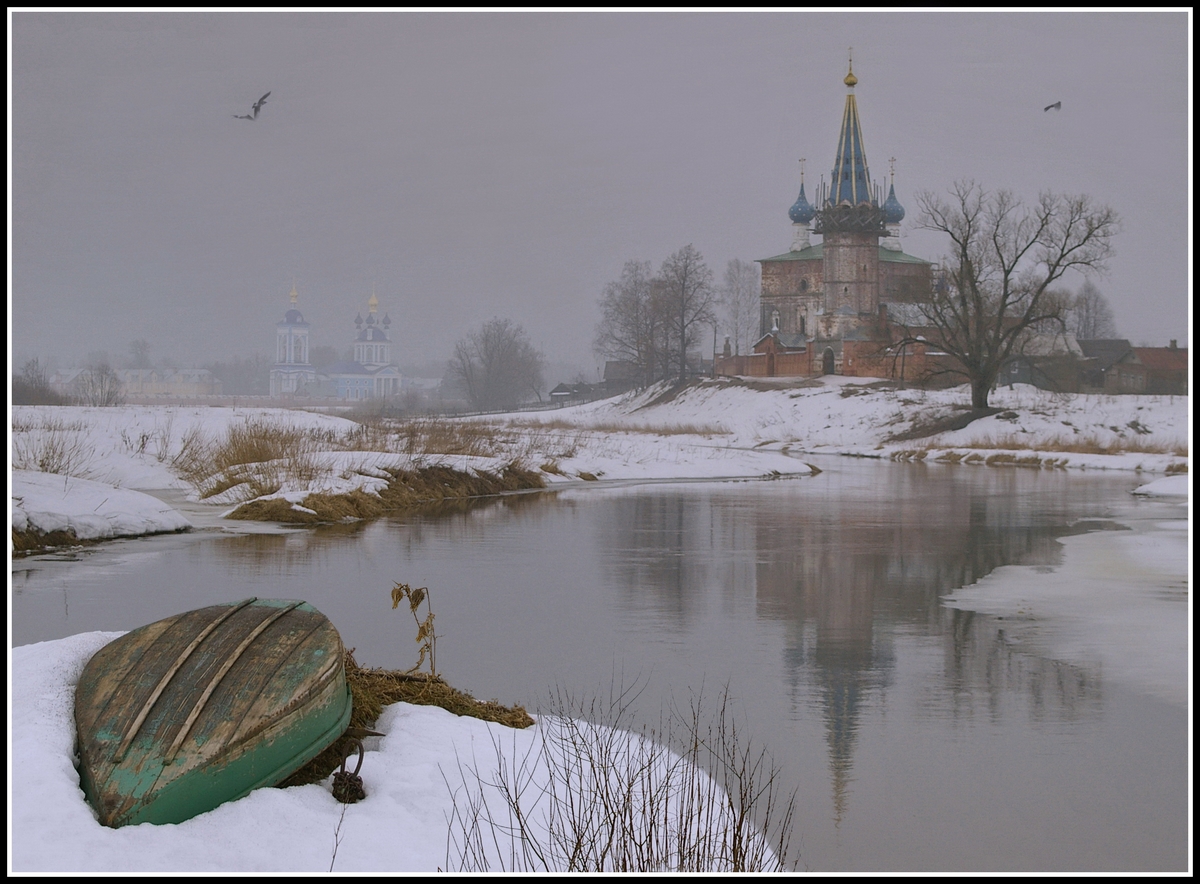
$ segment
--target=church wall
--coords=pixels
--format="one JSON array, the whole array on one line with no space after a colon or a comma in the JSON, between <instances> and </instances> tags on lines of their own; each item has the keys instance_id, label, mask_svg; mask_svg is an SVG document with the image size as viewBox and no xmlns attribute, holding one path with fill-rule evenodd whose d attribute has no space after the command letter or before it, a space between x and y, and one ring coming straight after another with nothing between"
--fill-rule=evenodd
<instances>
[{"instance_id":1,"label":"church wall","mask_svg":"<svg viewBox=\"0 0 1200 884\"><path fill-rule=\"evenodd\" d=\"M896 302L913 303L928 301L932 292L933 278L931 264L923 263L919 264L892 262L880 262L881 286L880 299L885 302L896 303Z\"/></svg>"},{"instance_id":2,"label":"church wall","mask_svg":"<svg viewBox=\"0 0 1200 884\"><path fill-rule=\"evenodd\" d=\"M880 277L878 247L878 237L871 234L839 232L829 232L824 237L825 312L833 312L846 305L860 313L874 313L878 306Z\"/></svg>"},{"instance_id":3,"label":"church wall","mask_svg":"<svg viewBox=\"0 0 1200 884\"><path fill-rule=\"evenodd\" d=\"M821 259L796 261L772 261L762 262L760 334L766 334L772 329L772 313L778 309L780 316L780 331L788 334L801 333L810 333L814 315L820 305L824 265Z\"/></svg>"}]
</instances>

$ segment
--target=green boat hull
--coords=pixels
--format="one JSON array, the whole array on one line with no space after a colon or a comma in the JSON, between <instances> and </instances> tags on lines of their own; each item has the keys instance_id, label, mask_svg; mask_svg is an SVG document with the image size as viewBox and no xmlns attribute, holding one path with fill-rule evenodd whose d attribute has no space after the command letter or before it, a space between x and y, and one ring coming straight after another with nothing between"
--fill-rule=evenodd
<instances>
[{"instance_id":1,"label":"green boat hull","mask_svg":"<svg viewBox=\"0 0 1200 884\"><path fill-rule=\"evenodd\" d=\"M304 602L252 599L232 605L217 605L162 620L136 630L102 648L87 664L77 686L75 711L83 792L105 826L182 822L263 786L275 785L320 753L346 731L352 704L345 678L343 646L336 630L323 615Z\"/></svg>"}]
</instances>

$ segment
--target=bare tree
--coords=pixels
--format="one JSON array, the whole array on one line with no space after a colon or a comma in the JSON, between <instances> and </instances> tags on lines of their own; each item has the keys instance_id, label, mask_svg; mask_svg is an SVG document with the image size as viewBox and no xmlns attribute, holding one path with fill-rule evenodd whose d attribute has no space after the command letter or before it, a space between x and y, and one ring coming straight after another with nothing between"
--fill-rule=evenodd
<instances>
[{"instance_id":1,"label":"bare tree","mask_svg":"<svg viewBox=\"0 0 1200 884\"><path fill-rule=\"evenodd\" d=\"M131 356L130 367L134 369L147 369L151 367L151 362L149 356L151 347L150 342L144 339L138 339L131 342L129 348Z\"/></svg>"},{"instance_id":2,"label":"bare tree","mask_svg":"<svg viewBox=\"0 0 1200 884\"><path fill-rule=\"evenodd\" d=\"M529 341L523 328L509 320L494 318L456 344L449 368L451 377L461 384L472 404L479 409L511 408L533 395L541 402L543 356Z\"/></svg>"},{"instance_id":3,"label":"bare tree","mask_svg":"<svg viewBox=\"0 0 1200 884\"><path fill-rule=\"evenodd\" d=\"M697 250L690 244L674 253L664 261L659 274L674 341L678 347L678 371L680 384L686 379L686 362L687 350L698 343L700 330L713 323L715 296L712 273Z\"/></svg>"},{"instance_id":4,"label":"bare tree","mask_svg":"<svg viewBox=\"0 0 1200 884\"><path fill-rule=\"evenodd\" d=\"M103 358L93 362L78 375L73 383L74 398L78 400L80 404L94 406L114 406L124 403L124 386L120 378L107 360Z\"/></svg>"},{"instance_id":5,"label":"bare tree","mask_svg":"<svg viewBox=\"0 0 1200 884\"><path fill-rule=\"evenodd\" d=\"M1033 333L1047 328L1064 329L1068 302L1052 292L1052 286L1069 270L1102 271L1112 252L1111 240L1118 230L1118 215L1109 207L1095 205L1087 195L1073 196L1045 193L1028 209L1009 191L986 192L974 182L957 182L947 199L924 191L917 196L921 227L948 235L953 249L946 261L946 271L924 311L930 334L955 365L952 370L971 384L973 409L987 408L989 394L1006 359ZM897 344L909 344L917 338L910 334Z\"/></svg>"},{"instance_id":6,"label":"bare tree","mask_svg":"<svg viewBox=\"0 0 1200 884\"><path fill-rule=\"evenodd\" d=\"M1088 340L1117 338L1118 334L1112 309L1105 297L1091 280L1086 280L1080 290L1071 301L1067 316L1067 330L1073 333L1079 339Z\"/></svg>"},{"instance_id":7,"label":"bare tree","mask_svg":"<svg viewBox=\"0 0 1200 884\"><path fill-rule=\"evenodd\" d=\"M60 405L65 404L64 398L50 388L47 366L37 358L31 358L24 363L20 374L12 377L12 405Z\"/></svg>"},{"instance_id":8,"label":"bare tree","mask_svg":"<svg viewBox=\"0 0 1200 884\"><path fill-rule=\"evenodd\" d=\"M669 349L666 337L668 328L662 285L655 282L649 262L629 261L624 266L620 279L607 285L600 300L601 320L597 328L594 348L599 355L636 366L639 384L643 386L662 378L662 359Z\"/></svg>"},{"instance_id":9,"label":"bare tree","mask_svg":"<svg viewBox=\"0 0 1200 884\"><path fill-rule=\"evenodd\" d=\"M749 349L751 335L758 326L760 286L758 265L735 258L728 261L720 294L720 302L729 325L735 355L740 355L740 347L744 342Z\"/></svg>"}]
</instances>

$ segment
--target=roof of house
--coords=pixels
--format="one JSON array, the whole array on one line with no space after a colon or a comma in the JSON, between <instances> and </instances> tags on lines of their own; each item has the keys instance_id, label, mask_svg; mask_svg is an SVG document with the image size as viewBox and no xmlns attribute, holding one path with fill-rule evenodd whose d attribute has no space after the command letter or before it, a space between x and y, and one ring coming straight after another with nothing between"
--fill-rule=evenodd
<instances>
[{"instance_id":1,"label":"roof of house","mask_svg":"<svg viewBox=\"0 0 1200 884\"><path fill-rule=\"evenodd\" d=\"M1129 353L1132 349L1129 341L1125 339L1090 339L1088 340L1079 340L1078 343L1084 355L1095 360L1095 368L1106 370Z\"/></svg>"},{"instance_id":2,"label":"roof of house","mask_svg":"<svg viewBox=\"0 0 1200 884\"><path fill-rule=\"evenodd\" d=\"M1150 370L1163 371L1186 371L1188 367L1188 348L1153 347L1155 348L1132 348L1133 353L1138 362Z\"/></svg>"}]
</instances>

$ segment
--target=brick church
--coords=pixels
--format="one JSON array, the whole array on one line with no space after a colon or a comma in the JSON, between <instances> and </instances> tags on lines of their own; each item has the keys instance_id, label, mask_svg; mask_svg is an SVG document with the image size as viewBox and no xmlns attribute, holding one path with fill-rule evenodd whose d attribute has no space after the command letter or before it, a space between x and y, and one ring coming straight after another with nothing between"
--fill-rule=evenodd
<instances>
[{"instance_id":1,"label":"brick church","mask_svg":"<svg viewBox=\"0 0 1200 884\"><path fill-rule=\"evenodd\" d=\"M858 81L851 68L844 80L847 91L838 145L829 183L822 181L811 204L806 196L802 169L799 196L788 212L794 235L789 252L757 261L761 266L761 336L750 355L718 357L716 369L720 375L797 376L835 373L851 376L916 376L925 369L926 347L921 343L911 345L899 361L888 348L895 326L921 325L920 302L930 299L936 265L902 251L899 226L906 213L891 183L885 200L880 185L872 184L854 90ZM820 235L821 241L812 243L812 234Z\"/></svg>"}]
</instances>

